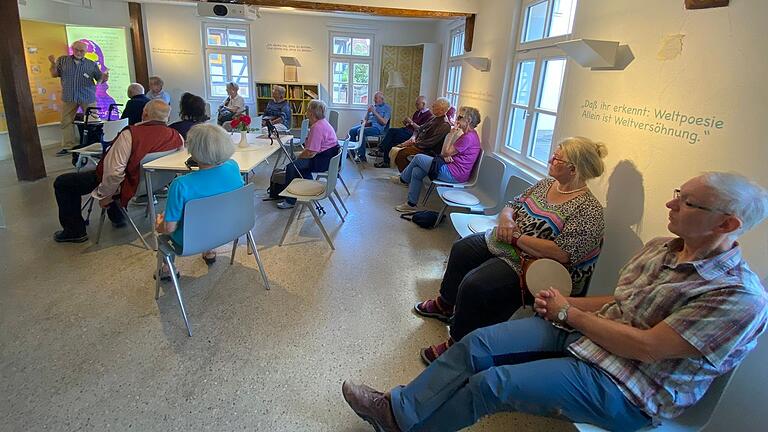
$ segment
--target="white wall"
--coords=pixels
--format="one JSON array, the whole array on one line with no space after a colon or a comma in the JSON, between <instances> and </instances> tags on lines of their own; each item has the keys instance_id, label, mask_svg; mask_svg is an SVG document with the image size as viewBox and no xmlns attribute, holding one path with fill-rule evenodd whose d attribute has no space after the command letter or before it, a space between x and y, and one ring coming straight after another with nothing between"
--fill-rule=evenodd
<instances>
[{"instance_id":1,"label":"white wall","mask_svg":"<svg viewBox=\"0 0 768 432\"><path fill-rule=\"evenodd\" d=\"M72 6L47 0L27 0L26 5L19 5L20 16L23 19L52 22L56 23L112 27L110 26L126 27L130 26L130 21L127 3L119 0L98 0L92 2L93 7L90 9ZM61 137L59 124L39 127L40 140L43 147L58 145ZM11 157L10 143L7 132L2 132L0 136L0 161ZM132 61L131 47L127 46L129 57L129 66L132 72Z\"/></svg>"},{"instance_id":2,"label":"white wall","mask_svg":"<svg viewBox=\"0 0 768 432\"><path fill-rule=\"evenodd\" d=\"M607 230L606 241L591 288L593 294L610 293L614 287L619 267L646 241L658 235L668 235L665 204L673 189L704 170L738 171L768 188L768 148L764 143L768 90L764 78L768 73L768 59L763 55L768 29L763 23L768 14L768 2L731 2L730 7L686 12L682 1L652 0L637 2L606 0L581 0L577 12L574 37L614 40L629 44L637 59L624 71L592 72L569 61L555 139L573 135L583 135L605 142L609 148L606 175L589 185L606 207ZM484 117L481 133L485 145L497 145L504 135L509 73L514 63L512 34L518 30L518 1L483 0L477 18L473 55L489 57L492 63L490 72L482 73L464 67L460 104L477 105ZM686 127L700 135L700 142L690 144L684 140L650 133L582 117L584 100L648 107L652 120L654 108L673 110L699 116L715 116L725 122L724 128ZM765 374L763 364L768 355L766 337L737 373L709 430L763 430L768 413L754 408L768 404L768 390L762 384ZM740 240L747 260L765 282L768 271L768 223L764 223ZM657 60L657 55L663 36L674 33L684 33L682 54L668 61ZM448 23L440 27L441 38L447 38Z\"/></svg>"},{"instance_id":3,"label":"white wall","mask_svg":"<svg viewBox=\"0 0 768 432\"><path fill-rule=\"evenodd\" d=\"M321 96L328 101L329 63L329 30L366 32L374 34L375 48L375 60L371 78L373 91L379 80L381 46L437 42L436 21L425 21L342 19L327 16L278 13L264 10L261 18L250 24L253 81L283 81L283 66L279 56L296 56L302 65L298 70L300 82L319 83L321 87ZM202 18L196 16L196 9L184 6L153 4L144 4L144 12L150 60L150 73L164 77L167 87L175 101L185 91L205 96L204 60L201 39ZM363 118L364 110L340 110L339 135ZM266 48L268 43L290 44L312 48L307 52L283 51ZM168 52L172 47L176 53Z\"/></svg>"}]
</instances>

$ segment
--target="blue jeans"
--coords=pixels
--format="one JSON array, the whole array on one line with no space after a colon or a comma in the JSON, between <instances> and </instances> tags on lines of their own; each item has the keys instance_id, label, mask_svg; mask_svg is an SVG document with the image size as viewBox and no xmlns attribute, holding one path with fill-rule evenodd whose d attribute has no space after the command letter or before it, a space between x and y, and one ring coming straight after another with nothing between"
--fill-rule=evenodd
<instances>
[{"instance_id":1,"label":"blue jeans","mask_svg":"<svg viewBox=\"0 0 768 432\"><path fill-rule=\"evenodd\" d=\"M412 205L417 205L423 183L423 178L427 176L434 157L423 154L417 154L401 174L401 179L409 185L408 198L408 202ZM456 183L456 181L449 171L447 165L443 165L439 171L437 179L446 182Z\"/></svg>"},{"instance_id":2,"label":"blue jeans","mask_svg":"<svg viewBox=\"0 0 768 432\"><path fill-rule=\"evenodd\" d=\"M610 431L631 431L650 425L651 419L625 397L617 385L600 369L568 354L566 347L582 336L579 332L569 333L559 329L538 317L503 322L474 331L455 344L408 385L391 390L392 411L402 431L455 431L475 423L483 416L503 411L515 411L538 415L564 418L574 422L590 423Z\"/></svg>"},{"instance_id":3,"label":"blue jeans","mask_svg":"<svg viewBox=\"0 0 768 432\"><path fill-rule=\"evenodd\" d=\"M357 151L357 155L362 161L366 161L366 151L365 146L367 137L372 136L378 136L382 134L383 128L379 129L374 127L365 127L363 133L363 146ZM353 142L358 142L361 125L353 126L349 131L350 141Z\"/></svg>"}]
</instances>

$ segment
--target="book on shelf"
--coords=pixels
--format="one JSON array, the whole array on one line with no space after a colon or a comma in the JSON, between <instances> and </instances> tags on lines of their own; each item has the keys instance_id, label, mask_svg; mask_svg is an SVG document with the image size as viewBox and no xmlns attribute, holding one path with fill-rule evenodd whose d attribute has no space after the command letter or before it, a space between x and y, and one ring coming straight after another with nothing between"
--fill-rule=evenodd
<instances>
[{"instance_id":1,"label":"book on shelf","mask_svg":"<svg viewBox=\"0 0 768 432\"><path fill-rule=\"evenodd\" d=\"M310 89L306 89L305 88L304 93L313 99L318 99L318 94Z\"/></svg>"}]
</instances>

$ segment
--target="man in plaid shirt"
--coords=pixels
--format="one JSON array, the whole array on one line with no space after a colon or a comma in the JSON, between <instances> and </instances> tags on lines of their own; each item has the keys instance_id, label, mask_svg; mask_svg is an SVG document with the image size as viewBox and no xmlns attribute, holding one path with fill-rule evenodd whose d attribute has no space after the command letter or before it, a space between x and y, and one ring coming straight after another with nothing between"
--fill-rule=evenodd
<instances>
[{"instance_id":1,"label":"man in plaid shirt","mask_svg":"<svg viewBox=\"0 0 768 432\"><path fill-rule=\"evenodd\" d=\"M755 346L758 337L765 329L768 318L768 295L744 260L736 237L761 222L768 214L768 191L739 175L712 172L690 180L674 191L673 199L666 204L669 211L669 230L678 237L652 239L622 270L614 296L578 298L565 298L552 288L539 294L534 305L539 317L511 321L476 330L451 347L412 382L384 394L366 386L345 382L341 392L354 411L379 431L456 430L469 426L484 416L501 411L517 411L565 418L571 421L589 423L614 431L631 431L677 415L700 399L715 378L735 368Z\"/></svg>"}]
</instances>

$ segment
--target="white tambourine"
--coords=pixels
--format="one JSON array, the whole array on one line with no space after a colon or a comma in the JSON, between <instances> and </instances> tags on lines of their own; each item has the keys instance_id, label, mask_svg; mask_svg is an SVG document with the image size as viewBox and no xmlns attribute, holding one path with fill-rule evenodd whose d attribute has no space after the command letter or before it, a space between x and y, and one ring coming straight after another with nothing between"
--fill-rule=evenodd
<instances>
[{"instance_id":1,"label":"white tambourine","mask_svg":"<svg viewBox=\"0 0 768 432\"><path fill-rule=\"evenodd\" d=\"M558 291L564 296L570 296L572 288L572 283L571 276L567 269L560 263L551 259L544 258L535 260L527 269L525 273L525 279L527 287L530 292L534 297L540 292L547 289L552 288Z\"/></svg>"}]
</instances>

